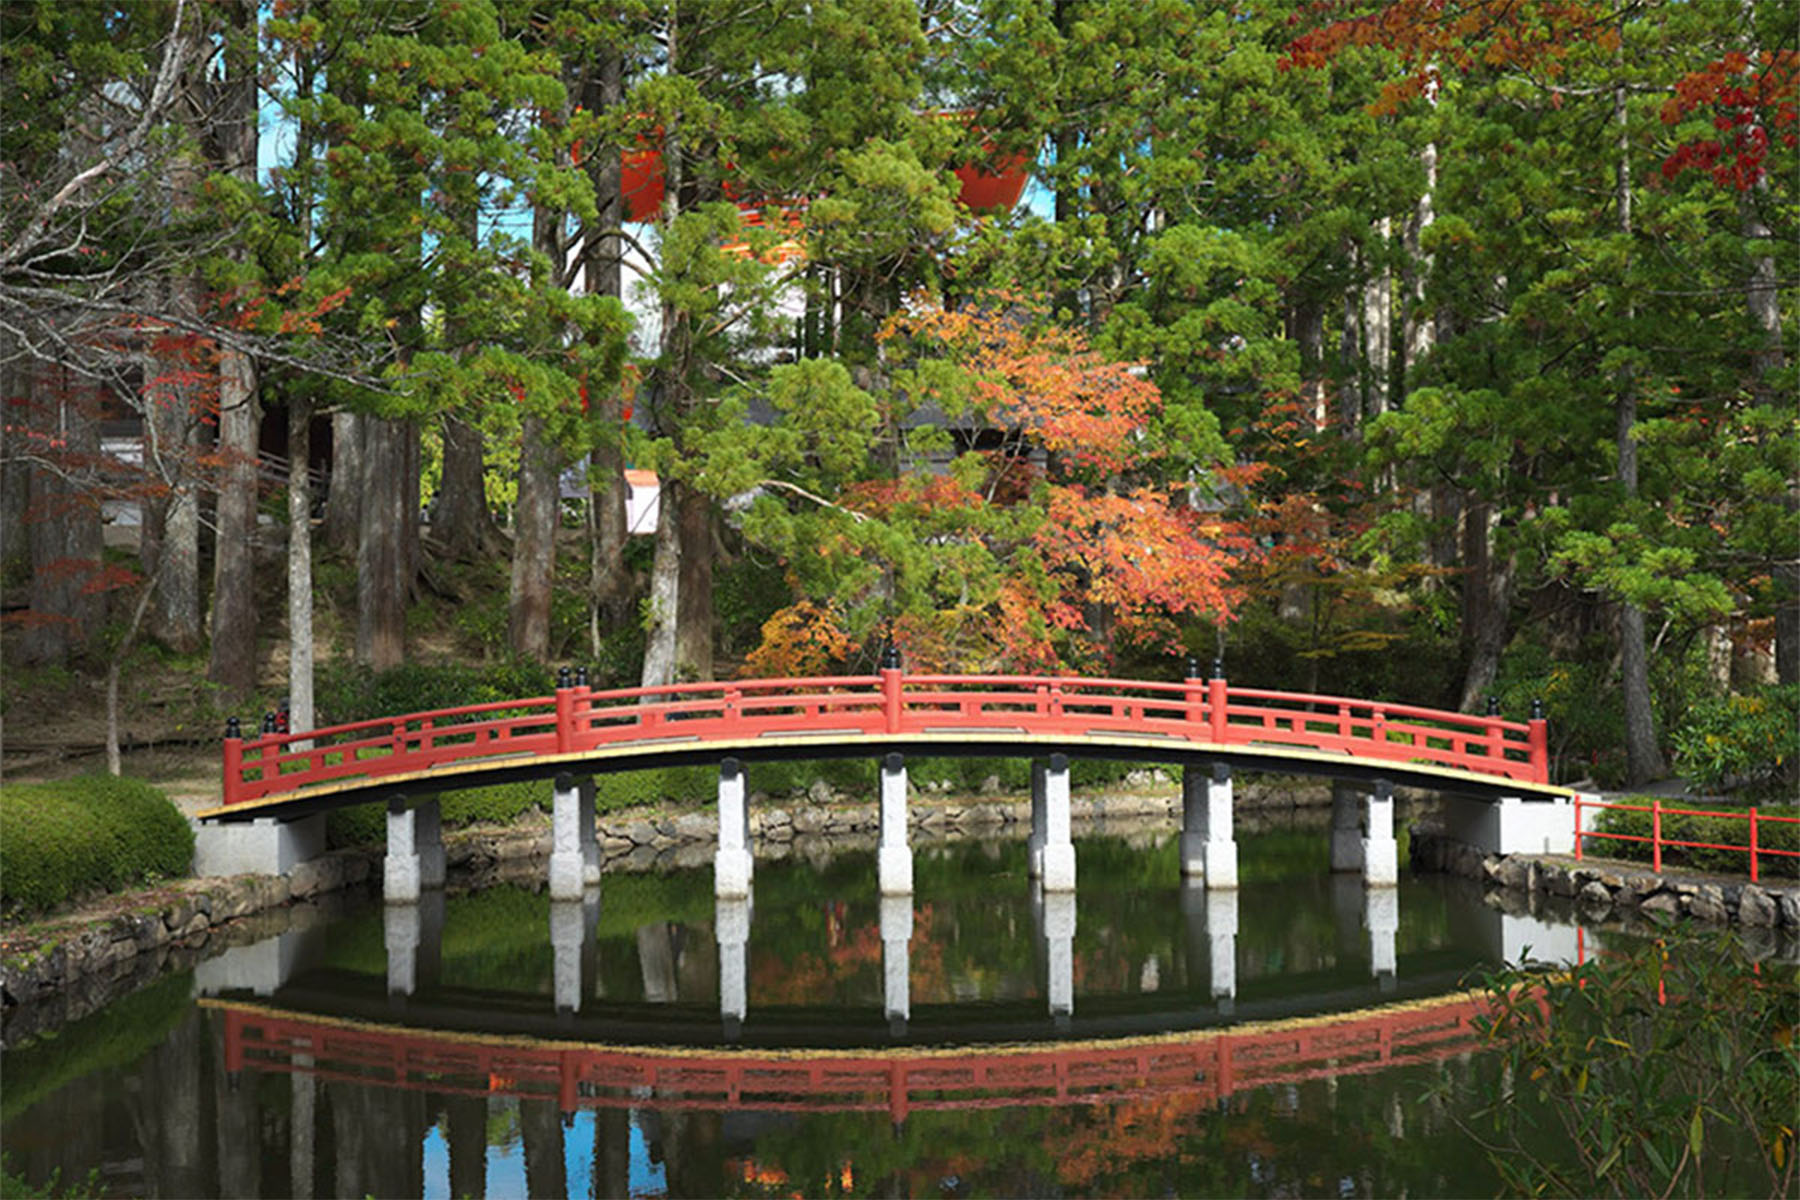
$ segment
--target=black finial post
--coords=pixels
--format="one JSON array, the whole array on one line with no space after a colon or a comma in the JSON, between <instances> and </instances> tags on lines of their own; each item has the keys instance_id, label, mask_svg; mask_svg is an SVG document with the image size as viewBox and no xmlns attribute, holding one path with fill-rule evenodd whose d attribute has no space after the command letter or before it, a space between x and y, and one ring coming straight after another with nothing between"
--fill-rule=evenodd
<instances>
[{"instance_id":1,"label":"black finial post","mask_svg":"<svg viewBox=\"0 0 1800 1200\"><path fill-rule=\"evenodd\" d=\"M881 657L881 669L886 670L898 670L902 668L902 661L900 651L895 643L890 638L883 649Z\"/></svg>"},{"instance_id":2,"label":"black finial post","mask_svg":"<svg viewBox=\"0 0 1800 1200\"><path fill-rule=\"evenodd\" d=\"M1217 679L1225 679L1225 669L1222 657L1215 657L1212 666L1212 678Z\"/></svg>"},{"instance_id":3,"label":"black finial post","mask_svg":"<svg viewBox=\"0 0 1800 1200\"><path fill-rule=\"evenodd\" d=\"M262 734L271 734L276 732L276 719L273 711L266 710L262 717L261 730Z\"/></svg>"},{"instance_id":4,"label":"black finial post","mask_svg":"<svg viewBox=\"0 0 1800 1200\"><path fill-rule=\"evenodd\" d=\"M556 679L556 685L557 689L565 689L571 686L572 682L571 670L566 665L558 668Z\"/></svg>"},{"instance_id":5,"label":"black finial post","mask_svg":"<svg viewBox=\"0 0 1800 1200\"><path fill-rule=\"evenodd\" d=\"M1534 698L1531 703L1531 719L1536 720L1541 720L1545 719L1545 712L1544 703L1541 698Z\"/></svg>"},{"instance_id":6,"label":"black finial post","mask_svg":"<svg viewBox=\"0 0 1800 1200\"><path fill-rule=\"evenodd\" d=\"M1498 696L1488 695L1486 705L1486 715L1492 717L1497 717L1501 715L1501 708Z\"/></svg>"},{"instance_id":7,"label":"black finial post","mask_svg":"<svg viewBox=\"0 0 1800 1200\"><path fill-rule=\"evenodd\" d=\"M589 669L585 664L577 667L575 671L575 685L579 687L587 687L589 684Z\"/></svg>"},{"instance_id":8,"label":"black finial post","mask_svg":"<svg viewBox=\"0 0 1800 1200\"><path fill-rule=\"evenodd\" d=\"M237 740L241 739L241 722L237 716L231 716L227 719L225 735L227 739Z\"/></svg>"},{"instance_id":9,"label":"black finial post","mask_svg":"<svg viewBox=\"0 0 1800 1200\"><path fill-rule=\"evenodd\" d=\"M1185 660L1185 678L1192 680L1201 678L1201 665L1196 655L1188 654Z\"/></svg>"}]
</instances>

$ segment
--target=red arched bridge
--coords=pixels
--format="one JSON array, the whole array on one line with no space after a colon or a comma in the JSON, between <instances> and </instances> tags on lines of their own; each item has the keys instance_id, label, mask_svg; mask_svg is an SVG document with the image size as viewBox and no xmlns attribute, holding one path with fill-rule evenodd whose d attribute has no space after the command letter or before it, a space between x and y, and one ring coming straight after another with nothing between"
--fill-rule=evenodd
<instances>
[{"instance_id":1,"label":"red arched bridge","mask_svg":"<svg viewBox=\"0 0 1800 1200\"><path fill-rule=\"evenodd\" d=\"M1343 1017L1303 1018L1238 1029L1107 1042L910 1051L705 1051L548 1042L522 1037L432 1032L307 1015L232 1001L199 1001L224 1012L226 1069L249 1068L444 1094L502 1095L556 1100L564 1112L608 1106L717 1109L887 1111L900 1123L911 1111L1100 1103L1181 1095L1219 1101L1244 1088L1372 1072L1403 1064L1432 1062L1480 1049L1479 1019L1489 1011L1487 999L1464 993L1439 1000L1388 1007Z\"/></svg>"},{"instance_id":2,"label":"red arched bridge","mask_svg":"<svg viewBox=\"0 0 1800 1200\"><path fill-rule=\"evenodd\" d=\"M1211 762L1251 769L1397 782L1480 797L1566 798L1568 790L1550 784L1545 721L1539 717L1523 722L1397 703L1236 686L1219 676L1171 682L1066 676L910 674L891 666L874 675L730 681L600 690L567 673L553 694L347 723L303 732L269 732L224 740L223 805L201 815L215 821L298 814L398 793L425 794L522 778L623 770L666 763L901 754L1066 755L1183 763Z\"/></svg>"}]
</instances>

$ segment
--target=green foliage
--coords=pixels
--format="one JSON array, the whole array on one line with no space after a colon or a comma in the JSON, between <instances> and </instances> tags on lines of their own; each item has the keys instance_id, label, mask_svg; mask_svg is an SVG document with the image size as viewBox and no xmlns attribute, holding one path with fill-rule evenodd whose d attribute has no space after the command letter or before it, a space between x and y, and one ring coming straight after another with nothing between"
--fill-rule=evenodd
<instances>
[{"instance_id":1,"label":"green foliage","mask_svg":"<svg viewBox=\"0 0 1800 1200\"><path fill-rule=\"evenodd\" d=\"M108 890L187 874L192 862L195 835L185 819L157 788L138 780L105 776L86 776L52 783L8 785L0 790L0 899L8 909L39 912L93 891Z\"/></svg>"},{"instance_id":2,"label":"green foliage","mask_svg":"<svg viewBox=\"0 0 1800 1200\"><path fill-rule=\"evenodd\" d=\"M1494 1008L1485 1027L1506 1068L1487 1089L1484 1108L1466 1126L1501 1172L1511 1195L1792 1195L1796 1184L1795 1113L1800 1110L1800 1048L1793 1037L1800 1020L1800 991L1793 966L1764 963L1757 974L1733 936L1669 932L1665 937L1609 951L1564 975L1546 977L1519 970L1502 972L1485 983Z\"/></svg>"},{"instance_id":3,"label":"green foliage","mask_svg":"<svg viewBox=\"0 0 1800 1200\"><path fill-rule=\"evenodd\" d=\"M441 665L407 664L377 673L349 663L335 662L321 670L317 693L318 727L401 714L549 695L555 686L553 676L543 665L519 660L475 665L447 664Z\"/></svg>"},{"instance_id":4,"label":"green foliage","mask_svg":"<svg viewBox=\"0 0 1800 1200\"><path fill-rule=\"evenodd\" d=\"M1764 787L1772 790L1784 780L1791 781L1800 758L1800 685L1791 684L1754 693L1699 700L1690 707L1672 735L1680 772L1696 786L1711 791L1736 786Z\"/></svg>"},{"instance_id":5,"label":"green foliage","mask_svg":"<svg viewBox=\"0 0 1800 1200\"><path fill-rule=\"evenodd\" d=\"M444 792L441 797L440 817L444 828L451 829L475 825L506 825L533 811L546 810L550 807L550 784L546 781L520 781L511 783ZM379 802L333 810L327 818L328 843L335 847L381 845L386 839L386 809Z\"/></svg>"},{"instance_id":6,"label":"green foliage","mask_svg":"<svg viewBox=\"0 0 1800 1200\"><path fill-rule=\"evenodd\" d=\"M1746 810L1663 800L1662 807L1681 809L1679 813L1664 812L1660 817L1662 839L1748 847L1749 833ZM1664 865L1685 865L1696 870L1749 876L1748 851L1663 846ZM1800 817L1800 808L1790 804L1769 810L1759 809L1757 839L1759 850L1800 851L1800 826L1786 821L1764 821L1759 818L1774 816L1788 818ZM1602 809L1595 826L1598 832L1650 838L1656 814L1648 811ZM1653 849L1650 843L1603 838L1585 841L1587 853L1642 862L1652 861ZM1800 857L1759 855L1758 869L1762 878L1800 878ZM1620 801L1649 809L1656 798L1638 795ZM1714 812L1725 814L1718 817L1689 815Z\"/></svg>"}]
</instances>

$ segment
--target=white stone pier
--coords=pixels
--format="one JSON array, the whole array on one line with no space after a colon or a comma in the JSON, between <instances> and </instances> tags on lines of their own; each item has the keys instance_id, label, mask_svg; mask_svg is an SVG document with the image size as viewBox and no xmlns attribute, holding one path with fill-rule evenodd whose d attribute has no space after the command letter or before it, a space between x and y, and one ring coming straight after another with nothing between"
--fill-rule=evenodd
<instances>
[{"instance_id":1,"label":"white stone pier","mask_svg":"<svg viewBox=\"0 0 1800 1200\"><path fill-rule=\"evenodd\" d=\"M883 946L884 1008L892 1034L896 1037L904 1036L910 1016L910 942L913 933L914 917L912 898L906 895L883 895L880 901L880 932Z\"/></svg>"},{"instance_id":2,"label":"white stone pier","mask_svg":"<svg viewBox=\"0 0 1800 1200\"><path fill-rule=\"evenodd\" d=\"M552 850L549 863L549 893L552 901L579 901L586 889L598 887L600 880L600 862L594 809L595 795L593 778L560 774L554 780L552 815Z\"/></svg>"},{"instance_id":3,"label":"white stone pier","mask_svg":"<svg viewBox=\"0 0 1800 1200\"><path fill-rule=\"evenodd\" d=\"M1181 870L1184 878L1203 880L1207 889L1234 889L1238 887L1238 852L1233 829L1233 785L1230 767L1224 763L1213 763L1209 767L1191 763L1183 769L1183 830L1180 841Z\"/></svg>"},{"instance_id":4,"label":"white stone pier","mask_svg":"<svg viewBox=\"0 0 1800 1200\"><path fill-rule=\"evenodd\" d=\"M387 904L413 904L427 892L442 889L445 878L445 855L441 835L440 805L435 795L409 807L406 796L393 796L387 803L387 840L383 871L383 898Z\"/></svg>"},{"instance_id":5,"label":"white stone pier","mask_svg":"<svg viewBox=\"0 0 1800 1200\"><path fill-rule=\"evenodd\" d=\"M441 965L441 946L445 915L445 898L441 889L427 892L414 904L387 904L384 909L384 938L387 961L388 993L390 997L410 997L423 985L436 981Z\"/></svg>"},{"instance_id":6,"label":"white stone pier","mask_svg":"<svg viewBox=\"0 0 1800 1200\"><path fill-rule=\"evenodd\" d=\"M1211 996L1219 1002L1221 1012L1229 1014L1234 1006L1236 987L1236 943L1239 927L1239 894L1237 889L1205 887L1199 880L1190 878L1183 883L1179 901L1185 927L1189 980L1197 983L1200 964L1206 964Z\"/></svg>"},{"instance_id":7,"label":"white stone pier","mask_svg":"<svg viewBox=\"0 0 1800 1200\"><path fill-rule=\"evenodd\" d=\"M1391 990L1395 984L1397 964L1396 938L1399 921L1399 907L1398 888L1391 885L1369 885L1364 890L1364 922L1368 933L1371 976L1379 982L1383 991Z\"/></svg>"},{"instance_id":8,"label":"white stone pier","mask_svg":"<svg viewBox=\"0 0 1800 1200\"><path fill-rule=\"evenodd\" d=\"M227 876L241 874L286 875L296 866L325 853L326 813L317 813L290 820L263 818L237 822L206 822L196 825L194 873L199 876Z\"/></svg>"},{"instance_id":9,"label":"white stone pier","mask_svg":"<svg viewBox=\"0 0 1800 1200\"><path fill-rule=\"evenodd\" d=\"M721 896L716 899L715 916L715 933L718 951L720 991L720 1010L725 1036L734 1041L740 1032L747 1010L747 945L752 915L751 901L747 897L739 898Z\"/></svg>"},{"instance_id":10,"label":"white stone pier","mask_svg":"<svg viewBox=\"0 0 1800 1200\"><path fill-rule=\"evenodd\" d=\"M1361 785L1339 782L1333 784L1331 863L1333 871L1361 871L1366 884L1372 887L1395 885L1398 881L1397 842L1394 833L1392 784L1385 780L1377 780L1365 789Z\"/></svg>"},{"instance_id":11,"label":"white stone pier","mask_svg":"<svg viewBox=\"0 0 1800 1200\"><path fill-rule=\"evenodd\" d=\"M1035 874L1046 892L1072 892L1076 886L1076 861L1071 836L1070 776L1068 758L1061 754L1052 754L1047 761L1032 763L1033 825L1030 842L1030 856Z\"/></svg>"},{"instance_id":12,"label":"white stone pier","mask_svg":"<svg viewBox=\"0 0 1800 1200\"><path fill-rule=\"evenodd\" d=\"M597 950L595 935L600 906L600 895L597 889L590 889L575 900L552 899L549 916L553 963L555 1005L559 1013L579 1013L585 998L591 995L597 970Z\"/></svg>"},{"instance_id":13,"label":"white stone pier","mask_svg":"<svg viewBox=\"0 0 1800 1200\"><path fill-rule=\"evenodd\" d=\"M742 764L736 758L727 758L721 763L718 790L718 841L715 856L715 896L722 899L747 899L750 895L753 872L746 775Z\"/></svg>"},{"instance_id":14,"label":"white stone pier","mask_svg":"<svg viewBox=\"0 0 1800 1200\"><path fill-rule=\"evenodd\" d=\"M1046 988L1049 1014L1062 1026L1073 1013L1073 939L1076 929L1076 897L1072 890L1051 891L1043 889L1034 896L1034 912L1038 917L1045 950Z\"/></svg>"},{"instance_id":15,"label":"white stone pier","mask_svg":"<svg viewBox=\"0 0 1800 1200\"><path fill-rule=\"evenodd\" d=\"M894 753L885 756L880 764L878 876L879 891L882 896L910 896L913 891L913 858L908 839L907 808L907 773L902 755Z\"/></svg>"}]
</instances>

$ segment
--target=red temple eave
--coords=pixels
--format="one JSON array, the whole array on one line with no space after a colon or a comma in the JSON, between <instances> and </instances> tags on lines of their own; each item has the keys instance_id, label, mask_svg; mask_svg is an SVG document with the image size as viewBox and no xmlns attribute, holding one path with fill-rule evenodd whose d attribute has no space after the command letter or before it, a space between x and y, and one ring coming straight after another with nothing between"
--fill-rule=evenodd
<instances>
[{"instance_id":1,"label":"red temple eave","mask_svg":"<svg viewBox=\"0 0 1800 1200\"><path fill-rule=\"evenodd\" d=\"M1029 177L1029 162L1026 153L1013 153L982 163L970 163L953 169L953 173L959 182L959 201L976 213L1009 211L1018 204ZM635 223L647 223L656 219L665 198L665 190L660 151L652 147L644 147L624 153L622 161L621 188L626 220Z\"/></svg>"}]
</instances>

